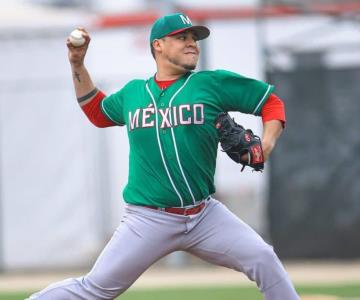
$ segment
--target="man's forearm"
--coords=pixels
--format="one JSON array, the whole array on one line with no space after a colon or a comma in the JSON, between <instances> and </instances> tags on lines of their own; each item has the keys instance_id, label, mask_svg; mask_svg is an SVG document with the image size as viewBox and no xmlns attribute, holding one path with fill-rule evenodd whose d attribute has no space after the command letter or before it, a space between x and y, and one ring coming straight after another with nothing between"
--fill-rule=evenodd
<instances>
[{"instance_id":1,"label":"man's forearm","mask_svg":"<svg viewBox=\"0 0 360 300\"><path fill-rule=\"evenodd\" d=\"M265 122L263 125L263 133L262 144L264 155L265 160L267 160L270 154L274 148L276 144L277 140L280 136L283 130L282 122L278 120L272 120Z\"/></svg>"},{"instance_id":2,"label":"man's forearm","mask_svg":"<svg viewBox=\"0 0 360 300\"><path fill-rule=\"evenodd\" d=\"M88 72L84 65L80 66L73 66L71 67L74 86L76 94L76 96L81 106L85 105L87 103L92 100L96 93L94 93L95 89L95 85L94 85Z\"/></svg>"}]
</instances>

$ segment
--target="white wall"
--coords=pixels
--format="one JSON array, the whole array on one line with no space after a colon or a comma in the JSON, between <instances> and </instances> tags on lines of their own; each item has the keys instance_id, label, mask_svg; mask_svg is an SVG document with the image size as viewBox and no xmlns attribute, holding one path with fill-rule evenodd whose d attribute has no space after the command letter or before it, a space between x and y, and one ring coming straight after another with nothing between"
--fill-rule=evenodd
<instances>
[{"instance_id":1,"label":"white wall","mask_svg":"<svg viewBox=\"0 0 360 300\"><path fill-rule=\"evenodd\" d=\"M45 47L39 45L39 40L25 41L2 41L0 60L2 68L0 79L1 85L0 91L1 171L1 179L2 225L5 268L15 268L57 264L70 265L74 262L82 265L98 248L99 236L93 233L97 231L96 200L97 189L95 179L91 172L94 167L94 159L96 142L92 141L98 134L88 127L79 109L74 103L70 80L63 76L69 72L65 49L61 40L48 40Z\"/></svg>"}]
</instances>

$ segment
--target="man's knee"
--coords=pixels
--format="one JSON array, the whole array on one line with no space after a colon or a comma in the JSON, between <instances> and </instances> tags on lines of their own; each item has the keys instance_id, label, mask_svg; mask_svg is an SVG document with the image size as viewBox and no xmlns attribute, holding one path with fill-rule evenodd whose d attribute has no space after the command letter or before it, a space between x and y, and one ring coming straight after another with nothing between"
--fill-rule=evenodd
<instances>
[{"instance_id":1,"label":"man's knee","mask_svg":"<svg viewBox=\"0 0 360 300\"><path fill-rule=\"evenodd\" d=\"M262 247L259 247L253 252L253 256L250 263L244 268L247 275L251 280L256 281L259 287L263 288L281 280L285 277L286 272L277 256L272 247L265 243Z\"/></svg>"},{"instance_id":2,"label":"man's knee","mask_svg":"<svg viewBox=\"0 0 360 300\"><path fill-rule=\"evenodd\" d=\"M263 247L259 248L260 249L256 252L257 254L257 263L259 266L268 268L280 266L278 265L281 264L276 254L271 246L267 244L266 243Z\"/></svg>"}]
</instances>

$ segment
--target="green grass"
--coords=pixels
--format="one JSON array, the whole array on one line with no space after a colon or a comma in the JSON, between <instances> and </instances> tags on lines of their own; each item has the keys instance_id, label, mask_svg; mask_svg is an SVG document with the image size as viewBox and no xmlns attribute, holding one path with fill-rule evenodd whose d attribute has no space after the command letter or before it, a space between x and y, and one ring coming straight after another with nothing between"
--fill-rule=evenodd
<instances>
[{"instance_id":1,"label":"green grass","mask_svg":"<svg viewBox=\"0 0 360 300\"><path fill-rule=\"evenodd\" d=\"M140 290L130 290L117 299L126 300L196 300L261 300L263 299L257 289L253 287L211 287L207 288L183 288ZM301 295L312 294L321 294L332 295L347 298L360 298L360 283L353 284L339 285L305 286L297 286L297 290ZM6 294L0 293L0 300L24 300L30 293Z\"/></svg>"},{"instance_id":2,"label":"green grass","mask_svg":"<svg viewBox=\"0 0 360 300\"><path fill-rule=\"evenodd\" d=\"M301 287L302 286L297 287L297 291L301 294L303 295L308 294L322 294L331 295L348 298L356 298L360 299L360 283L353 283L355 284L341 285L321 286L311 287L307 286Z\"/></svg>"}]
</instances>

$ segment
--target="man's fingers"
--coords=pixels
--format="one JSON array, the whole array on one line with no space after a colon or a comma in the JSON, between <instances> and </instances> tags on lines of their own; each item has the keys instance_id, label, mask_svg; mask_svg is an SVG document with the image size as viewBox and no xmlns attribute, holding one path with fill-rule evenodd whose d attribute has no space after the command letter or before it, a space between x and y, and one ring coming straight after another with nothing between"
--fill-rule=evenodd
<instances>
[{"instance_id":1,"label":"man's fingers","mask_svg":"<svg viewBox=\"0 0 360 300\"><path fill-rule=\"evenodd\" d=\"M78 30L82 31L87 34L88 34L87 30L83 27L77 27Z\"/></svg>"},{"instance_id":2,"label":"man's fingers","mask_svg":"<svg viewBox=\"0 0 360 300\"><path fill-rule=\"evenodd\" d=\"M88 45L91 39L89 35L87 35L83 34L83 36L85 39L85 44L83 45Z\"/></svg>"},{"instance_id":3,"label":"man's fingers","mask_svg":"<svg viewBox=\"0 0 360 300\"><path fill-rule=\"evenodd\" d=\"M85 42L82 46L76 47L73 46L69 40L69 36L67 39L67 45L69 49L72 49L77 48L81 49L88 46L90 42L91 39L89 34L85 29L84 27L77 27L76 29L80 31L85 40Z\"/></svg>"},{"instance_id":4,"label":"man's fingers","mask_svg":"<svg viewBox=\"0 0 360 300\"><path fill-rule=\"evenodd\" d=\"M85 43L81 46L75 47L71 42L69 39L70 38L67 38L66 43L67 46L69 50L82 50L87 48L90 41L90 38L89 37L85 37Z\"/></svg>"},{"instance_id":5,"label":"man's fingers","mask_svg":"<svg viewBox=\"0 0 360 300\"><path fill-rule=\"evenodd\" d=\"M68 49L72 50L74 47L71 43L69 39L70 38L67 38L66 42L67 48L68 46Z\"/></svg>"},{"instance_id":6,"label":"man's fingers","mask_svg":"<svg viewBox=\"0 0 360 300\"><path fill-rule=\"evenodd\" d=\"M248 163L249 165L250 161L250 153L248 152L244 154L241 156L241 161L245 163Z\"/></svg>"},{"instance_id":7,"label":"man's fingers","mask_svg":"<svg viewBox=\"0 0 360 300\"><path fill-rule=\"evenodd\" d=\"M86 40L90 41L90 39L91 39L89 34L85 28L83 27L77 27L78 30L82 31L82 35Z\"/></svg>"}]
</instances>

